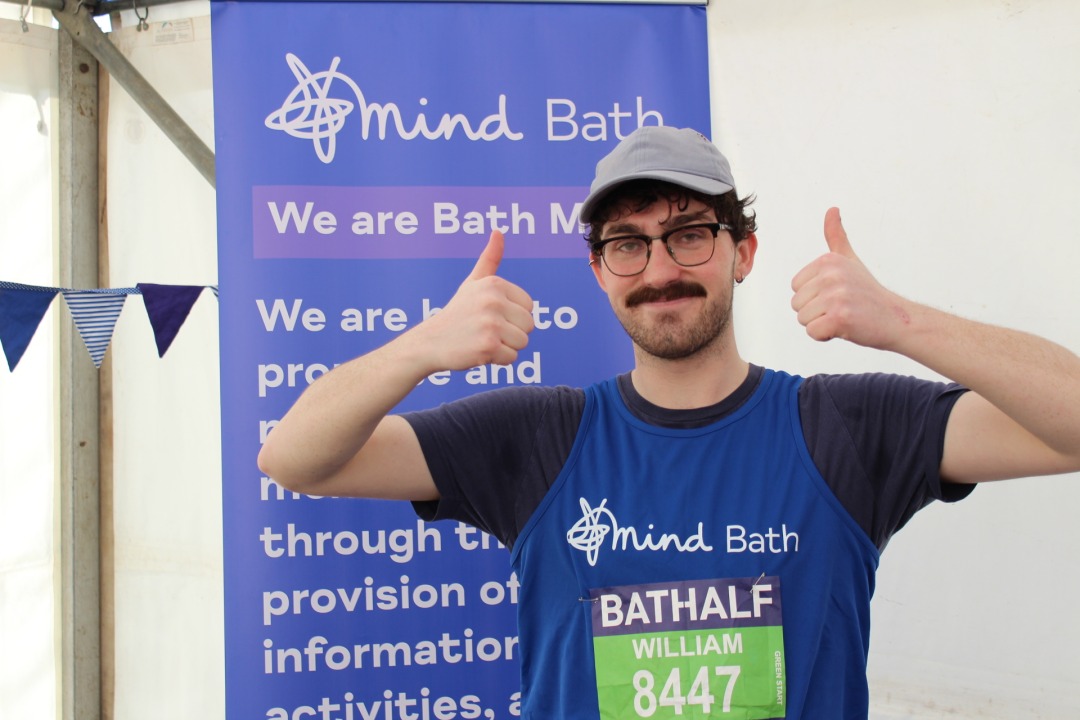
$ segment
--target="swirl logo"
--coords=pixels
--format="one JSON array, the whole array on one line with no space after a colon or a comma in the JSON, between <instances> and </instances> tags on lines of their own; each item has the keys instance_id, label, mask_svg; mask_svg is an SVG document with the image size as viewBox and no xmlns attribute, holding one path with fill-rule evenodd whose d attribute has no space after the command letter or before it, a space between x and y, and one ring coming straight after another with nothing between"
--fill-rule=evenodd
<instances>
[{"instance_id":1,"label":"swirl logo","mask_svg":"<svg viewBox=\"0 0 1080 720\"><path fill-rule=\"evenodd\" d=\"M377 122L379 140L385 139L391 129L400 139L411 140L419 136L429 140L449 140L458 128L470 141L490 141L502 138L518 142L524 134L511 130L507 116L506 95L498 95L498 110L475 124L463 114L443 114L433 128L423 111L418 114L409 128L397 104L369 102L358 85L348 76L338 71L340 57L334 57L328 70L314 73L294 54L288 53L286 60L297 82L281 106L266 117L265 126L298 138L312 141L318 158L327 165L335 158L337 133L344 127L346 117L356 110L360 117L362 139L368 140L373 119ZM356 98L356 102L331 96L330 89L334 80L340 80ZM419 98L418 105L425 106L428 102L427 98Z\"/></svg>"},{"instance_id":2,"label":"swirl logo","mask_svg":"<svg viewBox=\"0 0 1080 720\"><path fill-rule=\"evenodd\" d=\"M571 528L567 533L567 541L573 548L585 552L590 566L595 566L599 550L609 532L615 524L615 518L605 506L607 501L606 497L594 510L585 498L578 498L583 515ZM610 519L610 525L601 524L601 520L606 514Z\"/></svg>"},{"instance_id":3,"label":"swirl logo","mask_svg":"<svg viewBox=\"0 0 1080 720\"><path fill-rule=\"evenodd\" d=\"M298 57L290 53L286 55L286 60L298 83L281 106L264 120L268 128L285 132L294 137L312 140L318 157L324 163L332 162L335 153L337 132L344 126L345 117L353 111L355 105L347 100L329 98L330 85L334 79L340 79L351 87L358 97L362 96L359 89L351 79L336 71L341 58L334 58L329 69L313 75Z\"/></svg>"},{"instance_id":4,"label":"swirl logo","mask_svg":"<svg viewBox=\"0 0 1080 720\"><path fill-rule=\"evenodd\" d=\"M596 565L600 549L605 546L610 535L610 546L611 550L662 551L673 550L680 553L693 552L711 552L714 548L705 542L704 524L698 521L695 533L684 538L674 533L660 533L654 535L655 525L649 522L644 533L632 526L621 527L612 511L606 507L607 497L594 508L583 496L579 501L583 516L576 521L566 534L567 541L570 546L585 553L590 566Z\"/></svg>"}]
</instances>

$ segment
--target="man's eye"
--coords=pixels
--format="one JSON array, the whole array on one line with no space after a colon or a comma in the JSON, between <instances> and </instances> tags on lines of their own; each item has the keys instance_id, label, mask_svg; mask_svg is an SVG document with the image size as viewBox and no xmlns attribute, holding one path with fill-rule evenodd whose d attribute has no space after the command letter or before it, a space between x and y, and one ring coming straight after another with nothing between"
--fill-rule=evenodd
<instances>
[{"instance_id":1,"label":"man's eye","mask_svg":"<svg viewBox=\"0 0 1080 720\"><path fill-rule=\"evenodd\" d=\"M705 240L708 234L705 228L689 228L673 235L669 240L679 244L693 244Z\"/></svg>"},{"instance_id":2,"label":"man's eye","mask_svg":"<svg viewBox=\"0 0 1080 720\"><path fill-rule=\"evenodd\" d=\"M609 243L609 252L621 254L637 254L643 252L645 244L640 238L625 238L623 239L617 239Z\"/></svg>"}]
</instances>

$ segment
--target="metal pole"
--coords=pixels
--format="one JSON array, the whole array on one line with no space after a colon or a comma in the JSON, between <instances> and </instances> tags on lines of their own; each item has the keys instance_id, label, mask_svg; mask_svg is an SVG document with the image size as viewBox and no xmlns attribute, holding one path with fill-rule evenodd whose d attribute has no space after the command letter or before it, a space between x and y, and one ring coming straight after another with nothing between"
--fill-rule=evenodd
<instances>
[{"instance_id":1,"label":"metal pole","mask_svg":"<svg viewBox=\"0 0 1080 720\"><path fill-rule=\"evenodd\" d=\"M100 642L99 388L97 372L70 317L60 338L60 393L61 411L60 446L61 630L61 707L63 720L99 720L101 703ZM60 90L58 144L59 281L63 287L97 287L98 276L98 66L92 56L64 32L57 36Z\"/></svg>"},{"instance_id":2,"label":"metal pole","mask_svg":"<svg viewBox=\"0 0 1080 720\"><path fill-rule=\"evenodd\" d=\"M154 6L161 5L174 4L184 0L137 0L133 6L132 0L100 0L94 6L92 11L95 16L99 16L127 10L140 10Z\"/></svg>"},{"instance_id":3,"label":"metal pole","mask_svg":"<svg viewBox=\"0 0 1080 720\"><path fill-rule=\"evenodd\" d=\"M64 0L34 0L31 6L35 9L62 10L64 6ZM6 2L13 4L17 4L25 6L28 4L27 0L0 0Z\"/></svg>"},{"instance_id":4,"label":"metal pole","mask_svg":"<svg viewBox=\"0 0 1080 720\"><path fill-rule=\"evenodd\" d=\"M212 151L113 44L101 30L87 12L69 2L64 10L52 12L60 26L93 55L101 64L124 88L211 185L215 187L215 159Z\"/></svg>"}]
</instances>

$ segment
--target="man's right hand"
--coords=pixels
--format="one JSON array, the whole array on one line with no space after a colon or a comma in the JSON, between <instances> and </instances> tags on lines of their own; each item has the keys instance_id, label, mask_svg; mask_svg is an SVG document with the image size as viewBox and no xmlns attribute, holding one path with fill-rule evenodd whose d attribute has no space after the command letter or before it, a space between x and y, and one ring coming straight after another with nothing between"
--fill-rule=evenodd
<instances>
[{"instance_id":1,"label":"man's right hand","mask_svg":"<svg viewBox=\"0 0 1080 720\"><path fill-rule=\"evenodd\" d=\"M529 333L533 330L533 300L525 290L497 275L504 251L504 236L497 230L492 232L488 243L470 273L444 308L424 322L417 330L430 345L434 355L432 372L447 370L462 370L491 363L506 365L515 361L519 352L527 346Z\"/></svg>"}]
</instances>

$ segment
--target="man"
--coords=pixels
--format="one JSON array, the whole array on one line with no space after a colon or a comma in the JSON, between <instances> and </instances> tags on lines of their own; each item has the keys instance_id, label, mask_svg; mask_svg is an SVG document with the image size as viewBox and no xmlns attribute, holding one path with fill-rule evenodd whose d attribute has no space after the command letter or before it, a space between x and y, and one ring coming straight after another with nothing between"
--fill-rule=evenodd
<instances>
[{"instance_id":1,"label":"man","mask_svg":"<svg viewBox=\"0 0 1080 720\"><path fill-rule=\"evenodd\" d=\"M260 467L281 484L303 493L409 499L425 519L459 518L492 533L508 546L521 583L519 606L523 718L718 716L746 718L858 718L869 712L865 672L870 604L879 550L913 514L933 499L958 500L978 481L1080 470L1080 359L1065 349L1030 335L962 320L900 298L878 284L852 251L836 208L825 214L827 252L794 277L792 306L811 338L838 338L910 357L955 382L942 384L884 375L820 376L805 380L751 365L739 355L732 319L733 288L752 272L757 244L754 219L736 193L728 164L713 144L695 131L652 126L635 131L601 161L580 218L589 224L591 269L635 346L633 371L590 388L511 388L480 394L428 412L387 415L419 381L434 372L513 362L529 340L532 300L524 290L496 276L504 242L497 232L446 308L378 350L338 367L310 387L272 433L260 455Z\"/></svg>"}]
</instances>

